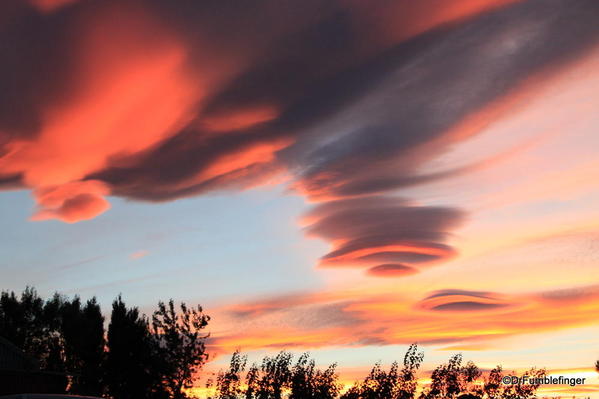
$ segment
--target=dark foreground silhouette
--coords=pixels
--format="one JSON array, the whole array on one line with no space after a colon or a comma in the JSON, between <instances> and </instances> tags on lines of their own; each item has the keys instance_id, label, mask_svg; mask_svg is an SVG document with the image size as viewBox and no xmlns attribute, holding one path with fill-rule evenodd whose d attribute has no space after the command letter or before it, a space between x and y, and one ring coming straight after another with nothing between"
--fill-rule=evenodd
<instances>
[{"instance_id":1,"label":"dark foreground silhouette","mask_svg":"<svg viewBox=\"0 0 599 399\"><path fill-rule=\"evenodd\" d=\"M0 297L0 365L0 379L16 381L10 376L19 374L31 383L38 374L52 381L54 392L122 399L187 399L186 389L191 387L208 358L205 345L208 335L203 332L210 319L199 306L191 308L182 303L177 307L172 300L159 303L151 317L144 316L136 307L127 307L120 296L114 299L107 332L101 310L95 298L83 302L78 296L71 299L58 294L47 300L40 298L34 289L28 288L18 296L13 292L1 292ZM412 399L533 399L539 385L507 385L502 383L503 373L500 365L485 374L472 362L464 362L459 353L432 371L430 384L419 388L417 374L424 357L415 344L409 347L401 363L394 362L387 371L378 362L366 377L343 392L334 363L325 369L318 369L314 360L305 352L295 361L290 353L284 351L272 357L266 356L260 364L247 365L247 358L238 351L233 354L229 368L209 379L207 384L215 393L211 399ZM532 368L526 374L532 377L545 376L545 370ZM21 361L14 354L25 356Z\"/></svg>"},{"instance_id":2,"label":"dark foreground silhouette","mask_svg":"<svg viewBox=\"0 0 599 399\"><path fill-rule=\"evenodd\" d=\"M414 343L408 348L401 365L395 361L387 371L378 362L366 377L341 394L342 387L339 383L335 363L323 370L317 369L313 360L304 352L294 364L291 354L284 351L273 357L265 357L260 365L252 364L246 372L247 358L238 352L233 354L228 370L219 372L215 381L211 381L206 385L210 388L214 382L216 394L212 399L278 399L282 398L297 399L408 399L416 398L425 399L444 399L448 398L469 399L521 399L534 398L539 385L506 385L501 382L504 375L499 365L484 376L481 370L472 362L462 363L462 356L458 354L451 357L448 362L437 367L431 374L431 383L418 393L418 379L417 372L423 360L423 354ZM545 370L534 368L525 373L531 377L540 377L545 375Z\"/></svg>"},{"instance_id":3,"label":"dark foreground silhouette","mask_svg":"<svg viewBox=\"0 0 599 399\"><path fill-rule=\"evenodd\" d=\"M32 374L42 370L48 376L62 377L62 386L53 392L95 396L103 396L119 399L181 399L187 397L184 390L192 385L194 378L208 358L205 348L206 335L202 331L209 323L209 317L204 314L201 307L189 308L183 303L176 308L172 300L167 303L160 302L151 319L141 314L136 307L128 308L120 296L113 302L108 331L104 330L104 319L99 305L94 298L83 303L79 297L72 299L56 294L49 300L42 300L33 289L28 288L19 297L13 292L1 292L0 297L0 335L25 352L32 361L21 367ZM25 386L28 391L33 387Z\"/></svg>"}]
</instances>

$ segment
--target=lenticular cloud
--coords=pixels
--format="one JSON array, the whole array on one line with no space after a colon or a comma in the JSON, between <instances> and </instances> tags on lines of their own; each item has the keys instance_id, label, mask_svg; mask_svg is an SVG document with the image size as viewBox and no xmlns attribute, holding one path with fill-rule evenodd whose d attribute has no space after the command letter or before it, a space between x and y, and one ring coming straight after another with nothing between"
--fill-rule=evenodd
<instances>
[{"instance_id":1,"label":"lenticular cloud","mask_svg":"<svg viewBox=\"0 0 599 399\"><path fill-rule=\"evenodd\" d=\"M363 2L311 0L298 3L267 1L256 4L182 0L177 2L124 0L89 1L7 0L0 5L0 40L5 58L0 66L0 188L31 190L38 205L32 220L57 219L71 223L92 218L109 209L107 194L142 201L167 201L217 190L234 190L285 181L292 190L317 203L307 233L331 242L332 250L320 260L323 267L352 266L367 267L371 275L389 277L413 274L429 263L450 259L455 253L448 236L464 219L463 205L428 206L396 199L396 191L419 184L429 184L469 170L461 166L427 173L429 164L454 145L469 139L506 110L532 76L558 70L599 42L599 4L592 0L548 0L464 2L461 8L444 1L382 1L366 8Z\"/></svg>"}]
</instances>

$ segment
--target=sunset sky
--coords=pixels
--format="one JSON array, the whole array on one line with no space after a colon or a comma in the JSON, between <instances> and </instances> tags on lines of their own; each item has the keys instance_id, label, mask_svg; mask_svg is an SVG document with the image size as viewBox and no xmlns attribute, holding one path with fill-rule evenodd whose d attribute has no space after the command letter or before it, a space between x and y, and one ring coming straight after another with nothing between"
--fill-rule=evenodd
<instances>
[{"instance_id":1,"label":"sunset sky","mask_svg":"<svg viewBox=\"0 0 599 399\"><path fill-rule=\"evenodd\" d=\"M425 372L458 351L487 370L500 363L508 370L545 366L550 373L587 375L587 385L580 387L545 387L549 392L580 393L599 399L599 380L592 366L599 357L599 68L599 2L595 0L390 0L214 1L176 0L1 0L0 9L0 288L19 291L29 284L45 296L56 292L98 298L105 312L120 292L127 303L150 313L158 300L171 298L203 306L212 317L210 351L216 356L208 370L222 368L236 347L256 358L279 350L310 351L320 364L339 362L342 379L351 382L378 360L387 364L402 357L409 343L418 342L425 350Z\"/></svg>"}]
</instances>

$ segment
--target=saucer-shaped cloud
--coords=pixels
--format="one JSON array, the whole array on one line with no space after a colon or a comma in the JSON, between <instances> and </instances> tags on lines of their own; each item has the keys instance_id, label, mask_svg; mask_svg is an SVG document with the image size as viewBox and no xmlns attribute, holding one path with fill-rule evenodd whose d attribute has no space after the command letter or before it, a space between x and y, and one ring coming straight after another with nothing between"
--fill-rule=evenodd
<instances>
[{"instance_id":1,"label":"saucer-shaped cloud","mask_svg":"<svg viewBox=\"0 0 599 399\"><path fill-rule=\"evenodd\" d=\"M424 309L436 311L454 311L458 312L471 311L486 311L508 307L512 305L509 301L497 294L485 292L458 290L447 290L435 292L427 297L420 302L420 306Z\"/></svg>"},{"instance_id":2,"label":"saucer-shaped cloud","mask_svg":"<svg viewBox=\"0 0 599 399\"><path fill-rule=\"evenodd\" d=\"M413 274L418 273L418 270L410 266L405 265L401 264L389 263L391 264L383 264L372 267L368 269L368 274L379 277L396 277L409 275Z\"/></svg>"},{"instance_id":3,"label":"saucer-shaped cloud","mask_svg":"<svg viewBox=\"0 0 599 399\"><path fill-rule=\"evenodd\" d=\"M305 222L310 224L305 228L308 235L324 239L332 244L330 252L323 256L320 263L322 267L352 266L359 267L379 267L371 269L372 273L381 276L395 276L417 271L412 265L448 259L455 255L455 249L444 243L447 239L449 231L460 223L463 218L462 212L450 208L413 206L395 198L378 196L365 198L332 201L316 207L304 217ZM382 261L392 263L398 262L409 263L400 265L386 264L380 266Z\"/></svg>"}]
</instances>

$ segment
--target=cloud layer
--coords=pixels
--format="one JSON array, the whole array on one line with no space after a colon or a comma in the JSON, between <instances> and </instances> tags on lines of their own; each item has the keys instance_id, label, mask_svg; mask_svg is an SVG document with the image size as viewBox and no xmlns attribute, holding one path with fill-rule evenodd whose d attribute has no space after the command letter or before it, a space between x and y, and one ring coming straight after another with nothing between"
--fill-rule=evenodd
<instances>
[{"instance_id":1,"label":"cloud layer","mask_svg":"<svg viewBox=\"0 0 599 399\"><path fill-rule=\"evenodd\" d=\"M460 1L382 1L366 8L362 2L309 0L299 3L268 1L255 4L183 0L177 2L125 0L88 1L6 0L0 6L0 42L6 56L0 68L0 187L31 189L38 206L32 220L58 219L70 223L95 217L108 209L107 194L144 201L166 201L216 190L236 190L286 180L291 189L320 204L306 218L313 219L306 232L330 242L333 249L321 259L321 266L367 266L370 275L387 277L414 274L423 263L452 258L455 252L448 242L449 233L464 219L464 212L453 207L427 206L389 195L404 187L432 182L470 170L467 162L454 168L426 171L431 162L455 145L471 137L527 96L527 84L539 76L548 76L599 42L599 4L594 0Z\"/></svg>"},{"instance_id":2,"label":"cloud layer","mask_svg":"<svg viewBox=\"0 0 599 399\"><path fill-rule=\"evenodd\" d=\"M414 206L392 197L372 197L331 201L318 206L305 216L310 225L306 229L308 235L321 238L332 243L332 250L322 257L320 265L324 267L347 266L370 266L370 273L379 276L396 276L414 273L418 270L402 263L413 265L429 263L449 259L455 255L455 251L445 243L449 231L459 223L463 216L460 211L449 208Z\"/></svg>"},{"instance_id":3,"label":"cloud layer","mask_svg":"<svg viewBox=\"0 0 599 399\"><path fill-rule=\"evenodd\" d=\"M362 294L358 297L350 292L335 292L279 297L257 302L222 308L219 313L220 318L227 321L214 343L214 350L228 352L240 347L247 350L270 348L318 348L322 347L409 344L414 342L439 345L489 345L493 340L534 332L542 332L590 325L594 323L594 315L599 308L599 288L595 286L585 286L558 290L512 294L448 289L424 294L421 299L394 294Z\"/></svg>"}]
</instances>

